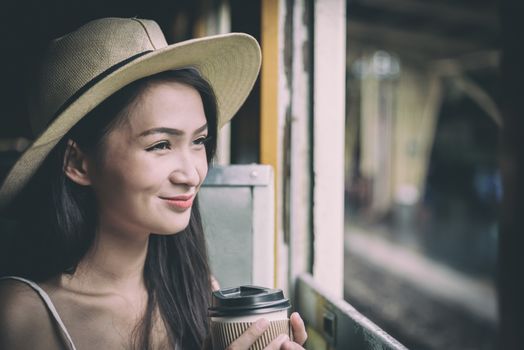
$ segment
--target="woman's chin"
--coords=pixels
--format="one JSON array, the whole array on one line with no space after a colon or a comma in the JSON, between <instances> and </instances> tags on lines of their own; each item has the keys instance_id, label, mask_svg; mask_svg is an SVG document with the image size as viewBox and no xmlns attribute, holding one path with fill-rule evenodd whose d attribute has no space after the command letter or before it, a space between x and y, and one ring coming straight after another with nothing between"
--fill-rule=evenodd
<instances>
[{"instance_id":1,"label":"woman's chin","mask_svg":"<svg viewBox=\"0 0 524 350\"><path fill-rule=\"evenodd\" d=\"M154 220L149 221L150 227L150 232L160 235L171 235L179 233L183 231L188 227L190 220L190 216L191 211L187 210L186 212L182 213L174 213L170 212L164 213L166 215L156 216L152 217Z\"/></svg>"},{"instance_id":2,"label":"woman's chin","mask_svg":"<svg viewBox=\"0 0 524 350\"><path fill-rule=\"evenodd\" d=\"M185 225L173 225L161 227L159 227L155 230L151 232L153 232L158 235L175 235L182 232L183 231L187 228L188 224L189 223L185 223Z\"/></svg>"}]
</instances>

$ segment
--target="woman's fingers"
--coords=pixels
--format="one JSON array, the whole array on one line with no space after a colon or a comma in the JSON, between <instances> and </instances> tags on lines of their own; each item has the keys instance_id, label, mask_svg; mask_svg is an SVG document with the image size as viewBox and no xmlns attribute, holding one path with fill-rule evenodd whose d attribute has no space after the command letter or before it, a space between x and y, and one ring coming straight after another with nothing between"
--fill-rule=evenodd
<instances>
[{"instance_id":1,"label":"woman's fingers","mask_svg":"<svg viewBox=\"0 0 524 350\"><path fill-rule=\"evenodd\" d=\"M294 342L288 340L283 343L279 349L282 350L304 350L304 348L300 345Z\"/></svg>"},{"instance_id":2,"label":"woman's fingers","mask_svg":"<svg viewBox=\"0 0 524 350\"><path fill-rule=\"evenodd\" d=\"M295 312L290 317L291 328L293 332L294 342L290 341L288 335L282 334L272 341L264 350L292 350L303 349L302 345L306 342L307 336L304 323L299 314ZM256 340L266 331L269 326L269 321L266 319L259 319L241 335L241 336L228 346L227 350L245 350L255 343Z\"/></svg>"},{"instance_id":3,"label":"woman's fingers","mask_svg":"<svg viewBox=\"0 0 524 350\"><path fill-rule=\"evenodd\" d=\"M304 323L302 319L298 313L294 312L290 317L290 321L293 333L293 337L295 342L301 345L303 345L307 339L307 335ZM291 349L293 348L288 348Z\"/></svg>"},{"instance_id":4,"label":"woman's fingers","mask_svg":"<svg viewBox=\"0 0 524 350\"><path fill-rule=\"evenodd\" d=\"M263 349L266 350L278 350L282 349L283 344L287 342L290 343L289 338L289 336L285 334L281 334L271 342L268 346Z\"/></svg>"},{"instance_id":5,"label":"woman's fingers","mask_svg":"<svg viewBox=\"0 0 524 350\"><path fill-rule=\"evenodd\" d=\"M269 326L269 321L263 318L258 320L254 323L238 338L232 343L228 346L227 350L245 350L249 348L264 332Z\"/></svg>"}]
</instances>

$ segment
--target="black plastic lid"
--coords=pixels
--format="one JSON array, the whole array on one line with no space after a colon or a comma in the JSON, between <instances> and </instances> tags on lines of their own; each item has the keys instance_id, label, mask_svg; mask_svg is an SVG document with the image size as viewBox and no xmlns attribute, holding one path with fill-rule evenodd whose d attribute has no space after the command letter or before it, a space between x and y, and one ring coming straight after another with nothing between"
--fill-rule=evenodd
<instances>
[{"instance_id":1,"label":"black plastic lid","mask_svg":"<svg viewBox=\"0 0 524 350\"><path fill-rule=\"evenodd\" d=\"M212 305L209 309L209 316L215 317L219 316L238 316L254 314L259 314L288 309L291 305L288 299L284 297L282 290L278 289L272 289L263 287L246 285L238 287L223 289L213 292L212 297Z\"/></svg>"}]
</instances>

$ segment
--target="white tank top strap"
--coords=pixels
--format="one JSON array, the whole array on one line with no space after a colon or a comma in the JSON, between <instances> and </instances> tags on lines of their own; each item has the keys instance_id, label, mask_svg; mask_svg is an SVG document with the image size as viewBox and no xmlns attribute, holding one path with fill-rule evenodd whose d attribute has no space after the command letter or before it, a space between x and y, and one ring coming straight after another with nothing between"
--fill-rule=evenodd
<instances>
[{"instance_id":1,"label":"white tank top strap","mask_svg":"<svg viewBox=\"0 0 524 350\"><path fill-rule=\"evenodd\" d=\"M6 276L4 277L0 277L0 280L8 279L12 279L17 280L26 284L35 290L44 302L46 306L53 316L61 331L64 338L70 350L76 350L76 348L69 333L66 328L49 296L39 285L32 281L21 277L13 276Z\"/></svg>"}]
</instances>

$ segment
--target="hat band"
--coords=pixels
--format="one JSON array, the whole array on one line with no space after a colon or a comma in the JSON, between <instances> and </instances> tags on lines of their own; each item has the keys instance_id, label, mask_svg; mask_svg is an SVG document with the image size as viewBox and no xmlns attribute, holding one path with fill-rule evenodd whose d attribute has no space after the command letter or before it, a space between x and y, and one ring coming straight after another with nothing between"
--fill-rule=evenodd
<instances>
[{"instance_id":1,"label":"hat band","mask_svg":"<svg viewBox=\"0 0 524 350\"><path fill-rule=\"evenodd\" d=\"M46 128L70 105L89 89L101 80L120 68L144 55L153 51L154 50L146 50L148 51L141 52L111 66L101 73L89 81L64 102L57 111L47 124Z\"/></svg>"}]
</instances>

